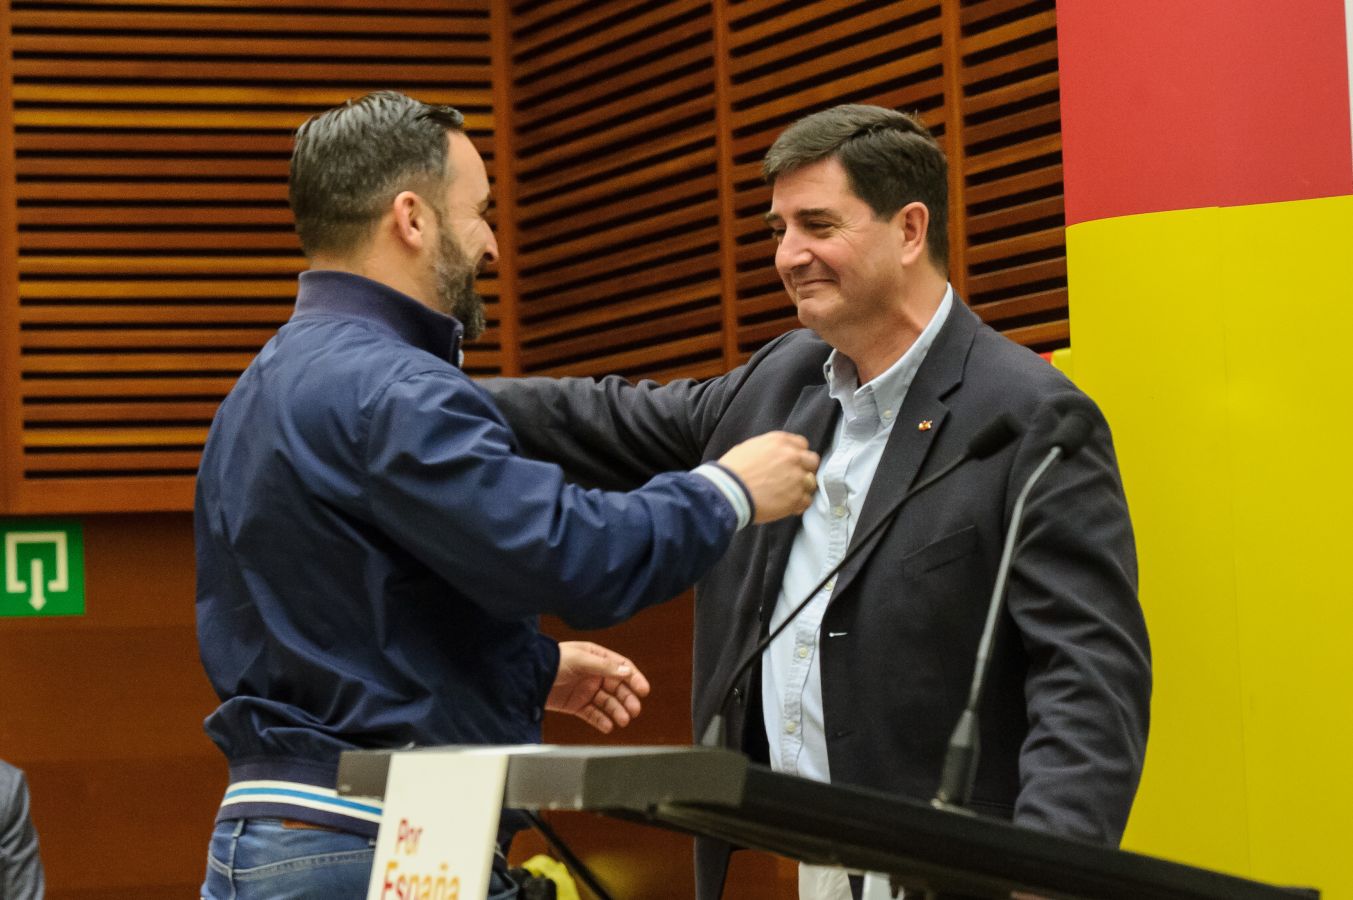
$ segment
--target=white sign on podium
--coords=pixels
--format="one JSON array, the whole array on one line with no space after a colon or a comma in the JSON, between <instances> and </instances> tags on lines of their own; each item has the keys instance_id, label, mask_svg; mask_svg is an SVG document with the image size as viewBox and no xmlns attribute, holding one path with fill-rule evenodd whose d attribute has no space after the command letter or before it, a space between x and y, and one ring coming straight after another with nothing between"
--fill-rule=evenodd
<instances>
[{"instance_id":1,"label":"white sign on podium","mask_svg":"<svg viewBox=\"0 0 1353 900\"><path fill-rule=\"evenodd\" d=\"M401 752L391 755L382 815L367 900L475 900L486 897L503 799L508 755L536 748L492 747Z\"/></svg>"}]
</instances>

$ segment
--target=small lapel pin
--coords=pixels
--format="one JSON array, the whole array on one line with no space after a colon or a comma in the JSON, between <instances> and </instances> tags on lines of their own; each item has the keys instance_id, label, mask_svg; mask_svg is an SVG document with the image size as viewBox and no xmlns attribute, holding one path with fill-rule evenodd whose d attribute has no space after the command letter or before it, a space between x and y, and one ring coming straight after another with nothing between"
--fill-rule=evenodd
<instances>
[{"instance_id":1,"label":"small lapel pin","mask_svg":"<svg viewBox=\"0 0 1353 900\"><path fill-rule=\"evenodd\" d=\"M929 431L933 426L932 420L927 419L919 422L917 427L919 432Z\"/></svg>"}]
</instances>

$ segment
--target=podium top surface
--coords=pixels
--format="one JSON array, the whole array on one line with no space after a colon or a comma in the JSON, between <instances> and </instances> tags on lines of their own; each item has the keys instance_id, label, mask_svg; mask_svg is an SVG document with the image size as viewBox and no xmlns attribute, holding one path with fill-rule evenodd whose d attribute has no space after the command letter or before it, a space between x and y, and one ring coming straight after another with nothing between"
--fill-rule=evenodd
<instances>
[{"instance_id":1,"label":"podium top surface","mask_svg":"<svg viewBox=\"0 0 1353 900\"><path fill-rule=\"evenodd\" d=\"M708 837L809 862L891 874L907 887L1003 898L1014 888L1057 900L1288 900L1318 898L1318 891L1278 887L1178 863L1018 827L1006 822L944 810L863 788L821 783L770 771L735 752L707 747L499 747L510 754L504 805L513 808L585 810ZM485 752L485 747L388 751L354 751L342 754L338 777L338 793L381 797L392 752Z\"/></svg>"}]
</instances>

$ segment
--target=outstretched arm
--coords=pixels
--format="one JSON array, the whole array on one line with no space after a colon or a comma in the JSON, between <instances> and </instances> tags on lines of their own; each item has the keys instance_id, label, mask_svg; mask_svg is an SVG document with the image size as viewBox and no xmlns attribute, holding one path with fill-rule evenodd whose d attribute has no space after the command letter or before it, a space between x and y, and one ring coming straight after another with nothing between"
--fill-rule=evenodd
<instances>
[{"instance_id":1,"label":"outstretched arm","mask_svg":"<svg viewBox=\"0 0 1353 900\"><path fill-rule=\"evenodd\" d=\"M735 396L751 374L785 338L780 338L767 345L747 363L724 375L703 381L681 379L662 384L651 381L632 383L615 375L603 378L497 378L478 382L488 392L512 429L527 456L560 464L571 478L591 486L623 491L638 487L660 472L692 468L708 459L708 440Z\"/></svg>"}]
</instances>

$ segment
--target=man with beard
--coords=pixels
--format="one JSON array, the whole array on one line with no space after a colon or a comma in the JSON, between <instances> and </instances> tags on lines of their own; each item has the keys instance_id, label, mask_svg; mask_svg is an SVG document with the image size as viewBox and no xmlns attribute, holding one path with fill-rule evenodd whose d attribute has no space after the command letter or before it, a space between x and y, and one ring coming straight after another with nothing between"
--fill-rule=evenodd
<instances>
[{"instance_id":1,"label":"man with beard","mask_svg":"<svg viewBox=\"0 0 1353 900\"><path fill-rule=\"evenodd\" d=\"M195 514L198 634L203 665L222 702L205 726L230 763L230 781L212 833L204 898L365 897L380 809L335 795L338 756L344 749L453 744L514 744L539 741L542 709L573 713L604 732L628 723L649 688L642 674L618 653L584 642L558 644L538 633L537 614L554 612L576 627L605 627L682 591L715 563L739 528L803 511L812 496L817 458L802 438L779 431L759 436L687 471L662 473L629 493L592 492L565 483L558 467L525 460L491 400L457 366L462 338L483 330L483 304L472 288L477 269L496 258L495 239L484 217L490 199L486 171L456 111L382 91L319 115L298 129L291 165L290 200L310 269L301 275L295 313L246 370L216 414L200 465ZM499 855L489 896L515 897Z\"/></svg>"}]
</instances>

